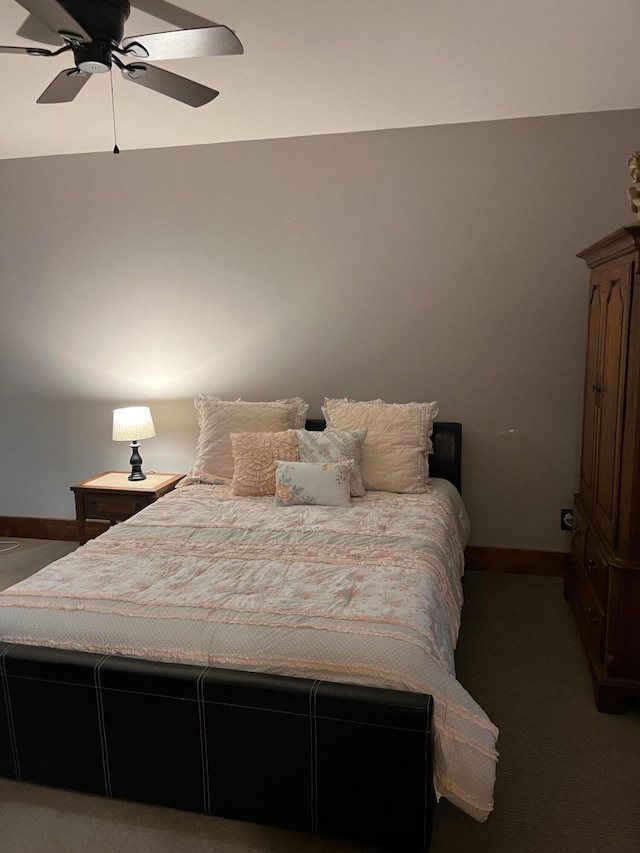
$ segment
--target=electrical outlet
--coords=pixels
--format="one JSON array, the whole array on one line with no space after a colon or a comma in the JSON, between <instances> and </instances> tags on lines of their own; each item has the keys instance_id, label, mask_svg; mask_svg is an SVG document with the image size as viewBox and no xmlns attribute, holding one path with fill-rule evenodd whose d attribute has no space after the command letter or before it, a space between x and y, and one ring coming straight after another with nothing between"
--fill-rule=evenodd
<instances>
[{"instance_id":1,"label":"electrical outlet","mask_svg":"<svg viewBox=\"0 0 640 853\"><path fill-rule=\"evenodd\" d=\"M572 510L571 508L565 508L561 510L560 529L564 531L571 531L573 527Z\"/></svg>"}]
</instances>

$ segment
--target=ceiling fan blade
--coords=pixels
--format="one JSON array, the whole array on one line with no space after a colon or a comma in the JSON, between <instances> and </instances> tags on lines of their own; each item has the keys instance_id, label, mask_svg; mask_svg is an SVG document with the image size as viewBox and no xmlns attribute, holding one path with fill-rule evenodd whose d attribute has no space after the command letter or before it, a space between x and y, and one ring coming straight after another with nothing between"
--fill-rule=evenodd
<instances>
[{"instance_id":1,"label":"ceiling fan blade","mask_svg":"<svg viewBox=\"0 0 640 853\"><path fill-rule=\"evenodd\" d=\"M240 41L230 29L222 25L215 25L208 27L170 31L125 38L122 43L122 49L130 55L157 60L188 58L207 56L242 54L244 50Z\"/></svg>"},{"instance_id":2,"label":"ceiling fan blade","mask_svg":"<svg viewBox=\"0 0 640 853\"><path fill-rule=\"evenodd\" d=\"M37 100L37 103L44 103L48 104L69 102L73 100L88 80L93 75L80 71L76 67L65 70L58 74Z\"/></svg>"},{"instance_id":3,"label":"ceiling fan blade","mask_svg":"<svg viewBox=\"0 0 640 853\"><path fill-rule=\"evenodd\" d=\"M53 52L47 49L39 47L28 47L0 46L0 53L19 53L37 56L49 56L53 55Z\"/></svg>"},{"instance_id":4,"label":"ceiling fan blade","mask_svg":"<svg viewBox=\"0 0 640 853\"><path fill-rule=\"evenodd\" d=\"M218 96L219 92L189 79L145 63L136 63L121 67L123 76L130 81L146 87L194 107L199 107L209 102Z\"/></svg>"},{"instance_id":5,"label":"ceiling fan blade","mask_svg":"<svg viewBox=\"0 0 640 853\"><path fill-rule=\"evenodd\" d=\"M131 0L131 6L156 18L158 18L180 29L185 29L209 26L216 23L186 9L180 8L167 0Z\"/></svg>"},{"instance_id":6,"label":"ceiling fan blade","mask_svg":"<svg viewBox=\"0 0 640 853\"><path fill-rule=\"evenodd\" d=\"M63 7L57 0L16 0L22 7L45 23L54 32L71 34L79 36L84 42L90 42L91 38L81 25Z\"/></svg>"},{"instance_id":7,"label":"ceiling fan blade","mask_svg":"<svg viewBox=\"0 0 640 853\"><path fill-rule=\"evenodd\" d=\"M26 40L33 41L56 46L60 45L61 39L57 32L54 32L38 18L33 15L29 15L18 30L17 35Z\"/></svg>"}]
</instances>

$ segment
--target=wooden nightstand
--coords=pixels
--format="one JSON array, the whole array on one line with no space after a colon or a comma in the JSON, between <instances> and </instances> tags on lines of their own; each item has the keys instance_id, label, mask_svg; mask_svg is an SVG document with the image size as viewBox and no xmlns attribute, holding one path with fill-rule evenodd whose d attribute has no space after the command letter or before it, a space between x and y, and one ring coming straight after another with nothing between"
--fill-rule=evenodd
<instances>
[{"instance_id":1,"label":"wooden nightstand","mask_svg":"<svg viewBox=\"0 0 640 853\"><path fill-rule=\"evenodd\" d=\"M86 523L88 519L108 521L112 525L127 519L175 488L176 484L183 478L183 474L147 474L146 479L141 481L128 481L128 472L106 472L96 477L84 481L70 487L75 497L79 544L85 544L89 538Z\"/></svg>"}]
</instances>

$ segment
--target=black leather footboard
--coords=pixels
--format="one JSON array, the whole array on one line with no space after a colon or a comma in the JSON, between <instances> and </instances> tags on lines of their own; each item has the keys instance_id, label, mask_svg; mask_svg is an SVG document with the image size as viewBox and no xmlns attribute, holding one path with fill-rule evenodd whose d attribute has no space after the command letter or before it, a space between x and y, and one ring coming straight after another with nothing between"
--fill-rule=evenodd
<instances>
[{"instance_id":1,"label":"black leather footboard","mask_svg":"<svg viewBox=\"0 0 640 853\"><path fill-rule=\"evenodd\" d=\"M428 695L222 669L152 662L132 658L0 643L0 776L126 800L134 800L325 835L370 842L402 851L426 851L430 843L433 807L431 726L432 698Z\"/></svg>"}]
</instances>

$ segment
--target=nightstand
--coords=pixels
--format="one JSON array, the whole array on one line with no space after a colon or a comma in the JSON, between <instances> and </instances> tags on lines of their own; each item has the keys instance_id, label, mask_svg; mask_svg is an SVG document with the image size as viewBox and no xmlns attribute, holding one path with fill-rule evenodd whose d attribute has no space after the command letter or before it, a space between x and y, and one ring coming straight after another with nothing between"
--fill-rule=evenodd
<instances>
[{"instance_id":1,"label":"nightstand","mask_svg":"<svg viewBox=\"0 0 640 853\"><path fill-rule=\"evenodd\" d=\"M85 544L88 540L86 523L88 519L108 521L112 525L127 519L175 488L184 475L180 474L147 474L146 479L141 481L128 481L128 472L106 472L70 487L75 497L79 544Z\"/></svg>"}]
</instances>

